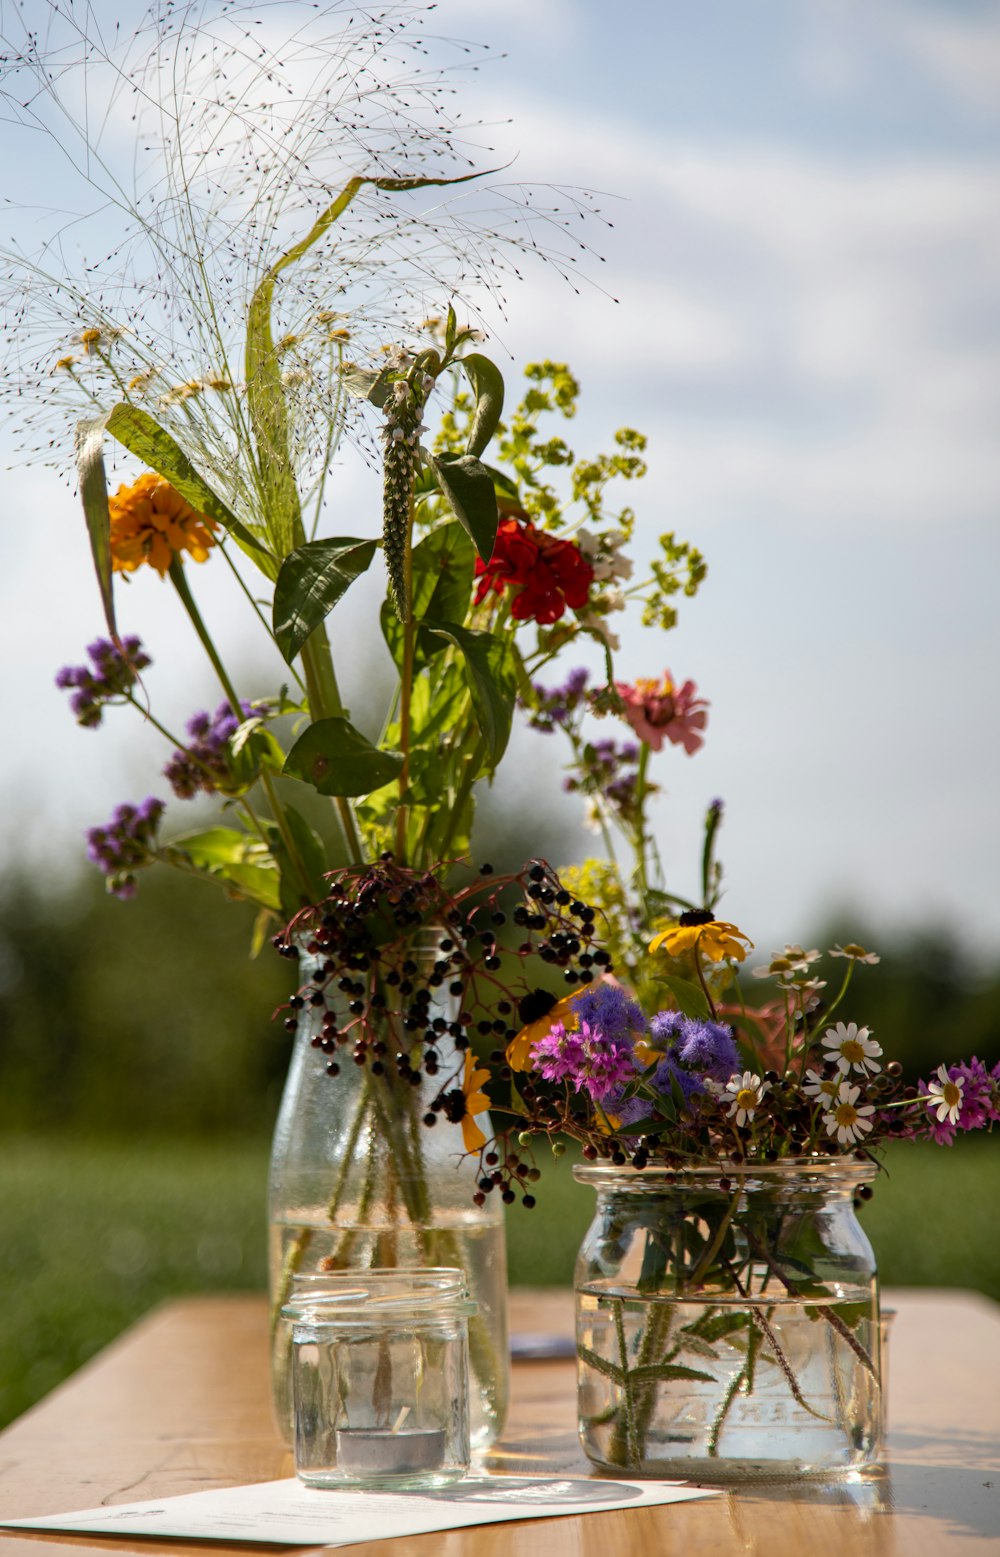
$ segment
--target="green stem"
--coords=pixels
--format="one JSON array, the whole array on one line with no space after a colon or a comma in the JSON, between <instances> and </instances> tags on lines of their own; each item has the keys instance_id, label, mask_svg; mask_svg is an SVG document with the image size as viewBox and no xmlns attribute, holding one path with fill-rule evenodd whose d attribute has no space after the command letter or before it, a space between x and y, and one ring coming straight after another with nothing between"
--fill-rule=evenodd
<instances>
[{"instance_id":1,"label":"green stem","mask_svg":"<svg viewBox=\"0 0 1000 1557\"><path fill-rule=\"evenodd\" d=\"M707 1246L686 1284L688 1290L697 1290L705 1273L718 1254L739 1205L742 1190L738 1188L720 1221L711 1243Z\"/></svg>"},{"instance_id":2,"label":"green stem","mask_svg":"<svg viewBox=\"0 0 1000 1557\"><path fill-rule=\"evenodd\" d=\"M235 717L242 724L244 715L238 695L225 669L192 595L180 557L175 554L170 566L170 578L223 687ZM284 809L278 797L272 777L266 767L261 767L260 781L264 790L296 880L298 889L306 902L313 896L311 880L288 824Z\"/></svg>"},{"instance_id":3,"label":"green stem","mask_svg":"<svg viewBox=\"0 0 1000 1557\"><path fill-rule=\"evenodd\" d=\"M647 792L647 771L650 749L647 743L642 741L636 779L636 854L637 882L643 910L644 923L649 924L648 897L649 888L648 879L647 852L648 841L644 811Z\"/></svg>"},{"instance_id":4,"label":"green stem","mask_svg":"<svg viewBox=\"0 0 1000 1557\"><path fill-rule=\"evenodd\" d=\"M234 715L241 724L244 718L240 700L224 667L192 594L187 579L184 565L179 555L175 553L169 568L170 578L215 671L230 703Z\"/></svg>"},{"instance_id":5,"label":"green stem","mask_svg":"<svg viewBox=\"0 0 1000 1557\"><path fill-rule=\"evenodd\" d=\"M624 1328L623 1310L624 1300L617 1297L614 1301L614 1321L619 1350L620 1364L622 1375L622 1400L625 1422L625 1431L627 1459L626 1463L633 1467L639 1467L640 1453L635 1418L634 1401L629 1369L627 1344ZM612 1460L618 1463L616 1456L612 1454Z\"/></svg>"},{"instance_id":6,"label":"green stem","mask_svg":"<svg viewBox=\"0 0 1000 1557\"><path fill-rule=\"evenodd\" d=\"M400 801L396 818L396 856L399 863L405 863L407 855L406 843L409 806L406 797L409 785L410 746L411 742L411 705L415 643L415 625L412 608L412 535L414 512L413 495L411 487L404 557L405 599L410 604L403 624L403 645L399 708L400 746L403 762L398 781Z\"/></svg>"},{"instance_id":7,"label":"green stem","mask_svg":"<svg viewBox=\"0 0 1000 1557\"><path fill-rule=\"evenodd\" d=\"M344 717L346 713L340 693L333 662L331 647L324 628L320 625L310 636L302 648L301 657L309 699L312 720L328 717ZM356 819L349 801L346 797L336 797L335 805L348 854L353 864L363 863L364 856Z\"/></svg>"}]
</instances>

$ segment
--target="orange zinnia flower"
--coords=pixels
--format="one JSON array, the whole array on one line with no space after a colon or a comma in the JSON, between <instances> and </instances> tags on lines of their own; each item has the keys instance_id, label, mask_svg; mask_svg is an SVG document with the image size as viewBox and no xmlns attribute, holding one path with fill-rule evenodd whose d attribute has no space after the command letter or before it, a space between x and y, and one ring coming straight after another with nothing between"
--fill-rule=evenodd
<instances>
[{"instance_id":1,"label":"orange zinnia flower","mask_svg":"<svg viewBox=\"0 0 1000 1557\"><path fill-rule=\"evenodd\" d=\"M185 550L198 562L204 561L215 542L212 534L218 527L217 521L195 510L163 477L147 471L130 486L123 484L109 500L112 567L114 572L133 572L146 562L163 578L174 557Z\"/></svg>"}]
</instances>

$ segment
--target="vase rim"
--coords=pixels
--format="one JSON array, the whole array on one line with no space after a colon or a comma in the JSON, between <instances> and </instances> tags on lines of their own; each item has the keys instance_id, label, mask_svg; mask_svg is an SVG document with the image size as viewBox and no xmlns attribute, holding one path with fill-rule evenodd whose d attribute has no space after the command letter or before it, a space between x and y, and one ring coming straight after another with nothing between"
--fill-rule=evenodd
<instances>
[{"instance_id":1,"label":"vase rim","mask_svg":"<svg viewBox=\"0 0 1000 1557\"><path fill-rule=\"evenodd\" d=\"M879 1164L869 1158L853 1157L845 1154L786 1158L776 1162L720 1162L677 1167L650 1165L643 1169L599 1163L575 1164L572 1171L575 1179L596 1189L606 1187L628 1191L641 1190L644 1185L662 1191L677 1187L706 1186L728 1179L733 1189L762 1184L791 1186L797 1183L814 1187L844 1181L854 1184L863 1184L875 1179L881 1170Z\"/></svg>"}]
</instances>

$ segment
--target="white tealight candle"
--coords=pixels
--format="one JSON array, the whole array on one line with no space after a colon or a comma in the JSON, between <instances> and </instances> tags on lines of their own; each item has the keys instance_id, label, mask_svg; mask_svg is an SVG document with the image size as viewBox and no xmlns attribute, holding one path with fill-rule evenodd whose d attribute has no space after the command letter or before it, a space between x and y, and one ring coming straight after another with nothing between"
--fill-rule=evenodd
<instances>
[{"instance_id":1,"label":"white tealight candle","mask_svg":"<svg viewBox=\"0 0 1000 1557\"><path fill-rule=\"evenodd\" d=\"M343 1428L336 1429L337 1465L342 1474L367 1478L373 1476L397 1477L440 1469L444 1459L447 1438L443 1429L403 1428L397 1431L391 1429Z\"/></svg>"}]
</instances>

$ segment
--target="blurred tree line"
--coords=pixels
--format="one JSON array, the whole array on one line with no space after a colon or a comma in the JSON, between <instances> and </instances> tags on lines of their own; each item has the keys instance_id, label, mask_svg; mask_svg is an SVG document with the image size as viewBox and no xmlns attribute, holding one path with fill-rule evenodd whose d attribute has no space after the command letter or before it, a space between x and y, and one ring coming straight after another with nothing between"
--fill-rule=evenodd
<instances>
[{"instance_id":1,"label":"blurred tree line","mask_svg":"<svg viewBox=\"0 0 1000 1557\"><path fill-rule=\"evenodd\" d=\"M0 1129L26 1131L68 1129L87 1135L133 1135L139 1133L263 1135L272 1127L292 1040L270 1013L289 994L293 971L267 947L255 961L248 956L253 912L201 883L163 871L144 874L137 900L126 904L106 897L96 871L56 891L13 877L0 897ZM928 1077L937 1064L975 1054L992 1064L1000 1055L1000 965L984 972L967 958L956 938L930 928L889 944L873 930L866 941L882 953L881 966L858 968L843 1015L872 1027L888 1054L902 1062L909 1078ZM835 925L816 945L833 945L841 930ZM826 966L832 982L842 964Z\"/></svg>"}]
</instances>

